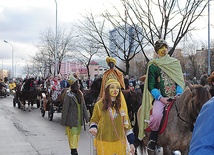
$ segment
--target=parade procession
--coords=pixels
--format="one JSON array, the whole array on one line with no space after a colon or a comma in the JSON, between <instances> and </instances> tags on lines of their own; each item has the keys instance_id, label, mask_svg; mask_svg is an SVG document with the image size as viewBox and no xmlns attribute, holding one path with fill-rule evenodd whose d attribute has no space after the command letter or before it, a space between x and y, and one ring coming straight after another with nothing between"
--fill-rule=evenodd
<instances>
[{"instance_id":1,"label":"parade procession","mask_svg":"<svg viewBox=\"0 0 214 155\"><path fill-rule=\"evenodd\" d=\"M194 0L185 1L181 0L151 0L147 1L129 0L95 0L91 1L81 0L74 2L67 0L53 0L21 1L9 0L2 3L0 7L1 13L0 19L2 44L0 50L0 118L0 155L152 155L214 155L214 146L213 135L214 125L212 121L214 117L213 109L214 103L214 44L212 34L214 22L210 18L214 13L214 9L209 9L214 6L214 1Z\"/></svg>"}]
</instances>

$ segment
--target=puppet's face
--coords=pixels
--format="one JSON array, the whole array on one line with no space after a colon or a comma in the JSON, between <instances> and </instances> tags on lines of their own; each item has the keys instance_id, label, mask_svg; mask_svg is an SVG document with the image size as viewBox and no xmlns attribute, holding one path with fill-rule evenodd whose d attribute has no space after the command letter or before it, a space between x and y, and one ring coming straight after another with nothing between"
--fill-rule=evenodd
<instances>
[{"instance_id":1,"label":"puppet's face","mask_svg":"<svg viewBox=\"0 0 214 155\"><path fill-rule=\"evenodd\" d=\"M114 97L118 96L120 90L120 86L117 85L119 84L113 83L111 85L110 83L109 92L110 96Z\"/></svg>"},{"instance_id":2,"label":"puppet's face","mask_svg":"<svg viewBox=\"0 0 214 155\"><path fill-rule=\"evenodd\" d=\"M113 69L115 65L113 62L109 62L108 64L111 69Z\"/></svg>"},{"instance_id":3,"label":"puppet's face","mask_svg":"<svg viewBox=\"0 0 214 155\"><path fill-rule=\"evenodd\" d=\"M166 47L165 45L161 47L157 52L160 57L161 57L165 56L168 52L168 50L167 45Z\"/></svg>"}]
</instances>

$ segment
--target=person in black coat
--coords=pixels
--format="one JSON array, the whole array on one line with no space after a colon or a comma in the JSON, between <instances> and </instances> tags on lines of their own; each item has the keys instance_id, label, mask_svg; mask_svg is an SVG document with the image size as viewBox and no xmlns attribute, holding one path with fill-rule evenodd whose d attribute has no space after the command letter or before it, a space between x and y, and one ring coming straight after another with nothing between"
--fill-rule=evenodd
<instances>
[{"instance_id":1,"label":"person in black coat","mask_svg":"<svg viewBox=\"0 0 214 155\"><path fill-rule=\"evenodd\" d=\"M124 79L125 87L126 90L129 89L129 76L127 74Z\"/></svg>"}]
</instances>

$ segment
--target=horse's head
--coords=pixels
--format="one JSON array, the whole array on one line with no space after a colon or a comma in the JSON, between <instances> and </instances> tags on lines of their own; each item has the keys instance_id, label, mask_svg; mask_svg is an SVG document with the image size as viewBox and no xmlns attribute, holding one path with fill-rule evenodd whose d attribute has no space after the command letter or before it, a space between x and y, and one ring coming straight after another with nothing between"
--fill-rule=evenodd
<instances>
[{"instance_id":1,"label":"horse's head","mask_svg":"<svg viewBox=\"0 0 214 155\"><path fill-rule=\"evenodd\" d=\"M92 90L99 90L100 92L102 82L102 78L100 77L101 78L96 79L92 82L91 89Z\"/></svg>"},{"instance_id":2,"label":"horse's head","mask_svg":"<svg viewBox=\"0 0 214 155\"><path fill-rule=\"evenodd\" d=\"M211 97L211 96L207 88L203 86L199 85L193 85L195 86L191 88L192 92L192 104L191 104L189 109L191 109L190 112L191 114L192 112L192 115L193 119L197 120L196 119L202 107Z\"/></svg>"},{"instance_id":3,"label":"horse's head","mask_svg":"<svg viewBox=\"0 0 214 155\"><path fill-rule=\"evenodd\" d=\"M181 96L178 99L179 104L187 104L182 106L183 110L188 112L188 113L190 117L190 121L194 123L202 107L211 97L210 93L209 92L206 87L204 87L200 85L189 85L185 90Z\"/></svg>"},{"instance_id":4,"label":"horse's head","mask_svg":"<svg viewBox=\"0 0 214 155\"><path fill-rule=\"evenodd\" d=\"M127 104L128 110L129 111L134 112L134 113L138 111L139 108L142 103L142 94L140 89L136 89L134 90L122 90L123 93Z\"/></svg>"}]
</instances>

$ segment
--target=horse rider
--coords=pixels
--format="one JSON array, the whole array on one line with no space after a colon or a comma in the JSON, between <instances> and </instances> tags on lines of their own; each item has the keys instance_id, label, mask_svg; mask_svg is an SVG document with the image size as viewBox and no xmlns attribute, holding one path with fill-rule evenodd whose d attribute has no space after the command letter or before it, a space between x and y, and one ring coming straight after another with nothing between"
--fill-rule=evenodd
<instances>
[{"instance_id":1,"label":"horse rider","mask_svg":"<svg viewBox=\"0 0 214 155\"><path fill-rule=\"evenodd\" d=\"M148 144L147 149L151 151L157 151L157 142L160 125L163 115L163 111L164 107L170 103L170 98L175 98L179 96L183 92L185 84L181 66L179 61L177 59L173 58L168 55L168 45L166 41L161 39L156 41L154 47L155 51L157 54L157 58L153 58L153 59L149 61L147 71L145 84L144 88L142 105L139 111L139 134L138 138L141 140L144 136L144 130L148 125L152 131L151 131ZM152 113L150 116L150 110L147 108L152 109Z\"/></svg>"},{"instance_id":2,"label":"horse rider","mask_svg":"<svg viewBox=\"0 0 214 155\"><path fill-rule=\"evenodd\" d=\"M53 101L56 101L58 97L59 94L61 94L60 79L61 78L57 75L56 75L51 82L51 87L52 93L51 98L52 96Z\"/></svg>"}]
</instances>

